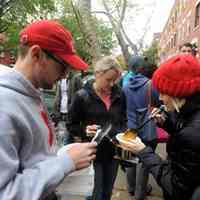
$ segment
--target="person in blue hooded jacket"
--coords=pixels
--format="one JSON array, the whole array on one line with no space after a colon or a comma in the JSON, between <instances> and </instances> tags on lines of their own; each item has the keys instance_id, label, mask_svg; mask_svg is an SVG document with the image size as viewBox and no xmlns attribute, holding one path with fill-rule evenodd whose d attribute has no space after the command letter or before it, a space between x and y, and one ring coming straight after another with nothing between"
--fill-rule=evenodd
<instances>
[{"instance_id":1,"label":"person in blue hooded jacket","mask_svg":"<svg viewBox=\"0 0 200 200\"><path fill-rule=\"evenodd\" d=\"M127 127L130 129L137 129L141 123L143 123L148 115L149 109L150 106L159 104L158 95L156 91L152 88L150 78L151 74L149 74L151 65L141 56L133 56L129 62L129 68L134 74L129 80L127 84L123 88L126 97L127 109L127 120L128 118ZM144 166L139 163L139 164L126 169L127 174L127 178L128 190L131 195L135 195L135 200L143 200L147 194L151 192L152 189L150 185L147 184L148 180L148 172ZM157 144L156 139L156 126L153 121L149 123L140 130L138 134L144 143L151 146L155 150ZM136 175L136 169L138 166L138 172Z\"/></svg>"}]
</instances>

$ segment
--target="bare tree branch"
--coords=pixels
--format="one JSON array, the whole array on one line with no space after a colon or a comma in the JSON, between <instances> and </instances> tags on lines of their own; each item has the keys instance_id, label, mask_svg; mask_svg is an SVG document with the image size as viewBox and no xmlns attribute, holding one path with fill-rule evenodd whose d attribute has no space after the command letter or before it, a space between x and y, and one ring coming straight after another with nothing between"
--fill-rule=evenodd
<instances>
[{"instance_id":1,"label":"bare tree branch","mask_svg":"<svg viewBox=\"0 0 200 200\"><path fill-rule=\"evenodd\" d=\"M122 9L122 10L120 14L121 17L120 18L119 22L121 25L125 17L125 14L127 6L127 0L123 0Z\"/></svg>"},{"instance_id":2,"label":"bare tree branch","mask_svg":"<svg viewBox=\"0 0 200 200\"><path fill-rule=\"evenodd\" d=\"M128 43L128 45L132 50L136 56L138 54L138 50L137 45L133 43L126 33L122 24L121 25L121 29L123 34L125 38Z\"/></svg>"},{"instance_id":3,"label":"bare tree branch","mask_svg":"<svg viewBox=\"0 0 200 200\"><path fill-rule=\"evenodd\" d=\"M124 26L126 17L126 15L128 8L132 10L131 11L132 13L134 7L134 9L135 13L134 13L132 21L136 18L138 13L142 11L140 10L144 7L140 7L139 4L132 0L132 1L128 2L128 0L116 0L110 1L102 0L102 3L104 7L105 11L98 11L94 12L94 13L107 15L106 16L108 17L109 21L112 26L122 51L125 61L128 61L130 54L129 50L133 50L134 54L138 54L140 50L143 46L145 36L149 29L150 24L153 14L154 11L151 12L150 17L147 18L144 29L142 29L142 33L140 38L137 42L133 42L133 41L130 37L125 30ZM136 38L137 38L139 34L135 34ZM113 13L109 12L115 10L114 11L116 12ZM111 8L111 4L114 9L112 10ZM149 6L148 4L148 8L149 10Z\"/></svg>"},{"instance_id":4,"label":"bare tree branch","mask_svg":"<svg viewBox=\"0 0 200 200\"><path fill-rule=\"evenodd\" d=\"M104 11L92 11L91 14L103 14L108 16L110 14L108 12Z\"/></svg>"},{"instance_id":5,"label":"bare tree branch","mask_svg":"<svg viewBox=\"0 0 200 200\"><path fill-rule=\"evenodd\" d=\"M94 20L91 15L91 0L82 0L80 6L78 7L80 7L82 22L84 28L84 32L87 39L88 44L90 48L88 49L90 54L92 57L92 61L95 62L100 58L100 48L99 43L97 39L97 35L95 27L96 24L95 24Z\"/></svg>"},{"instance_id":6,"label":"bare tree branch","mask_svg":"<svg viewBox=\"0 0 200 200\"><path fill-rule=\"evenodd\" d=\"M120 19L119 20L117 23L117 25L114 25L116 30L117 30L118 33L120 29L122 35L122 39L124 35L124 37L128 43L127 45L126 43L127 48L129 46L132 50L135 53L133 54L137 54L138 51L137 46L137 45L133 43L126 33L124 29L123 24L122 24L124 19L127 5L127 0L123 0L122 12L120 14L120 10L118 7L118 15ZM111 17L108 11L108 7L106 7L106 3L103 1L105 3L104 5L106 10L107 10L106 14L110 16L111 19L112 17L112 15ZM112 19L111 21L113 21ZM121 39L120 41L122 41Z\"/></svg>"},{"instance_id":7,"label":"bare tree branch","mask_svg":"<svg viewBox=\"0 0 200 200\"><path fill-rule=\"evenodd\" d=\"M74 13L75 15L75 17L77 21L79 28L80 29L84 39L88 46L90 46L90 42L89 42L85 33L85 32L82 27L84 27L82 21L81 20L81 16L79 10L77 9L76 8L71 0L71 5Z\"/></svg>"},{"instance_id":8,"label":"bare tree branch","mask_svg":"<svg viewBox=\"0 0 200 200\"><path fill-rule=\"evenodd\" d=\"M155 9L156 5L155 7L156 2L154 1L151 6L153 7L152 11L149 17L146 22L145 26L144 31L139 41L138 42L139 46L139 50L141 50L143 48L144 40L145 37L149 29L151 20L152 20L153 15L155 11Z\"/></svg>"},{"instance_id":9,"label":"bare tree branch","mask_svg":"<svg viewBox=\"0 0 200 200\"><path fill-rule=\"evenodd\" d=\"M121 24L120 27L118 23L114 18L109 12L109 8L106 2L106 0L102 0L103 5L105 9L108 14L109 15L107 15L110 22L112 26L118 41L121 48L122 52L124 56L125 61L127 64L130 56L128 49L128 46L125 40L124 39L123 35L120 29L121 28Z\"/></svg>"},{"instance_id":10,"label":"bare tree branch","mask_svg":"<svg viewBox=\"0 0 200 200\"><path fill-rule=\"evenodd\" d=\"M11 9L14 4L13 3L17 1L15 0L0 0L0 17L1 17L7 12Z\"/></svg>"},{"instance_id":11,"label":"bare tree branch","mask_svg":"<svg viewBox=\"0 0 200 200\"><path fill-rule=\"evenodd\" d=\"M0 24L0 33L4 33L8 28L9 25L7 24Z\"/></svg>"}]
</instances>

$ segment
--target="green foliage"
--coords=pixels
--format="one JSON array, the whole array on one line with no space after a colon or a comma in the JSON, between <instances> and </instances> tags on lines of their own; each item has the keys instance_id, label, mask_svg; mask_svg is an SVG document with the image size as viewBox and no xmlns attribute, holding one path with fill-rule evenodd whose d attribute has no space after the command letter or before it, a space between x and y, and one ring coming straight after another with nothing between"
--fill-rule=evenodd
<instances>
[{"instance_id":1,"label":"green foliage","mask_svg":"<svg viewBox=\"0 0 200 200\"><path fill-rule=\"evenodd\" d=\"M28 23L37 19L41 19L45 18L52 19L57 19L72 32L76 49L78 54L85 59L88 63L92 63L91 59L92 59L88 49L90 48L89 44L87 40L87 37L82 29L81 23L81 14L74 13L74 8L70 0L63 0L55 1L56 7L54 7L54 0L13 0L12 6L9 10L0 20L0 26L6 24L6 33L8 40L5 44L1 45L1 50L11 50L16 56L17 48L19 31ZM113 34L112 29L105 24L101 21L93 17L94 23L94 30L96 30L101 52L102 55L106 54L110 54L110 51L116 43L113 39Z\"/></svg>"},{"instance_id":2,"label":"green foliage","mask_svg":"<svg viewBox=\"0 0 200 200\"><path fill-rule=\"evenodd\" d=\"M97 37L101 39L99 41L101 52L102 54L106 55L110 54L110 50L116 45L116 41L114 39L113 35L113 31L111 27L106 26L106 24L103 24L105 23L99 21L97 24L99 25L96 27L97 33Z\"/></svg>"},{"instance_id":3,"label":"green foliage","mask_svg":"<svg viewBox=\"0 0 200 200\"><path fill-rule=\"evenodd\" d=\"M123 56L124 55L118 55L116 58L118 61L123 70L128 70L128 67Z\"/></svg>"},{"instance_id":4,"label":"green foliage","mask_svg":"<svg viewBox=\"0 0 200 200\"><path fill-rule=\"evenodd\" d=\"M22 27L15 23L13 23L13 24L9 26L6 32L7 38L8 40L3 44L2 44L3 46L2 50L10 51L14 54L12 55L16 55L17 53L17 46L19 38L18 36L20 31Z\"/></svg>"},{"instance_id":5,"label":"green foliage","mask_svg":"<svg viewBox=\"0 0 200 200\"><path fill-rule=\"evenodd\" d=\"M111 49L115 46L116 42L113 36L113 32L112 28L108 27L104 22L89 14L85 16L85 10L81 9L80 5L76 6L72 0L59 0L59 2L61 9L59 9L59 15L60 13L62 23L67 26L72 33L74 38L75 46L79 55L86 61L90 64L92 63L93 55L91 55L91 48L93 48L93 45L91 41L91 37L96 39L98 47L99 47L98 50L101 55L106 55L110 54ZM88 25L86 28L84 24L88 22L87 21L93 25L89 25L89 31L88 29ZM94 36L90 34L95 33ZM86 17L87 19L84 18Z\"/></svg>"},{"instance_id":6,"label":"green foliage","mask_svg":"<svg viewBox=\"0 0 200 200\"><path fill-rule=\"evenodd\" d=\"M149 63L150 63L155 66L157 66L158 56L158 46L157 42L153 42L151 46L143 51L143 55L146 57L147 57Z\"/></svg>"},{"instance_id":7,"label":"green foliage","mask_svg":"<svg viewBox=\"0 0 200 200\"><path fill-rule=\"evenodd\" d=\"M90 47L87 41L87 39L83 32L82 31L79 23L82 23L80 21L78 22L77 18L73 15L67 17L63 17L61 20L61 23L65 26L72 32L76 49L79 55L86 61L90 64L92 63L92 58L88 50ZM96 29L97 34L97 38L100 46L100 50L102 55L106 55L110 54L111 49L113 48L116 43L116 42L113 38L113 34L112 29L106 26L103 22L96 19L96 18L92 19L95 20L94 27L92 28Z\"/></svg>"},{"instance_id":8,"label":"green foliage","mask_svg":"<svg viewBox=\"0 0 200 200\"><path fill-rule=\"evenodd\" d=\"M73 36L74 40L75 47L77 51L77 52L84 60L88 62L91 58L89 54L85 48L84 49L85 43L84 38L78 27L77 21L75 20L74 16L67 16L69 17L64 17L60 19L61 23L67 28L70 30Z\"/></svg>"},{"instance_id":9,"label":"green foliage","mask_svg":"<svg viewBox=\"0 0 200 200\"><path fill-rule=\"evenodd\" d=\"M55 10L54 4L54 0L10 0L9 3L4 5L6 7L1 10L0 11L0 17L1 15L0 22L0 32L4 31L5 30L15 22L17 25L22 26L33 20L38 19L46 18L47 16ZM8 10L4 13L3 11L4 9Z\"/></svg>"},{"instance_id":10,"label":"green foliage","mask_svg":"<svg viewBox=\"0 0 200 200\"><path fill-rule=\"evenodd\" d=\"M10 51L16 55L19 31L28 23L36 19L40 19L45 18L55 11L54 2L54 0L13 0L7 1L7 5L5 0L3 0L4 4L1 4L0 9L0 32L5 32L6 35L8 39L5 44L1 44L1 51ZM3 11L6 10L6 12Z\"/></svg>"}]
</instances>

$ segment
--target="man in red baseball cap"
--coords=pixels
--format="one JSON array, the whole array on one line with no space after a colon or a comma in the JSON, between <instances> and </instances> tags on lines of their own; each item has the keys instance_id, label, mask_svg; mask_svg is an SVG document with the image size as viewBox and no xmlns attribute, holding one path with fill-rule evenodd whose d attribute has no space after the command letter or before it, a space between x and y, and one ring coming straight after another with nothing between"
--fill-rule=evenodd
<instances>
[{"instance_id":1,"label":"man in red baseball cap","mask_svg":"<svg viewBox=\"0 0 200 200\"><path fill-rule=\"evenodd\" d=\"M55 21L51 21L45 20L43 21L38 21L28 26L23 30L21 31L20 36L20 44L24 45L28 45L30 47L34 45L39 45L42 49L47 51L53 54L54 55L64 63L69 64L75 69L80 70L86 70L88 66L81 58L76 55L76 53L75 49L73 45L73 39L71 33L65 28L62 25Z\"/></svg>"},{"instance_id":2,"label":"man in red baseball cap","mask_svg":"<svg viewBox=\"0 0 200 200\"><path fill-rule=\"evenodd\" d=\"M29 25L21 31L20 35L19 56L16 64L17 68L18 66L22 67L21 62L27 60L27 58L38 58L36 61L42 67L40 68L41 72L37 73L37 79L41 78L44 85L37 85L37 83L33 83L35 87L39 86L45 89L50 89L57 80L64 76L65 77L67 71L71 68L77 70L87 70L88 66L80 57L76 55L75 49L73 45L73 39L71 33L65 28L60 24L55 21L42 20L44 21L38 21L34 23ZM43 74L47 77L38 77L40 73L41 76ZM31 52L33 53L31 57L27 57ZM54 69L51 69L51 65L54 65ZM55 79L51 78L52 73ZM45 54L46 59L47 60L43 59ZM47 73L43 73L46 69ZM29 59L28 62L33 61ZM34 81L33 79L29 81ZM25 68L27 69L27 65Z\"/></svg>"},{"instance_id":3,"label":"man in red baseball cap","mask_svg":"<svg viewBox=\"0 0 200 200\"><path fill-rule=\"evenodd\" d=\"M69 69L86 70L88 65L75 54L71 33L57 22L44 20L36 22L27 26L20 34L19 54L14 68L10 70L6 70L3 74L0 74L0 137L0 158L1 162L0 169L0 200L13 199L28 200L46 199L57 200L54 190L67 174L77 169L88 167L95 157L96 147L96 143L76 143L72 144L65 149L58 156L51 152L54 142L54 132L41 97L40 88L51 89L55 82L66 76Z\"/></svg>"}]
</instances>

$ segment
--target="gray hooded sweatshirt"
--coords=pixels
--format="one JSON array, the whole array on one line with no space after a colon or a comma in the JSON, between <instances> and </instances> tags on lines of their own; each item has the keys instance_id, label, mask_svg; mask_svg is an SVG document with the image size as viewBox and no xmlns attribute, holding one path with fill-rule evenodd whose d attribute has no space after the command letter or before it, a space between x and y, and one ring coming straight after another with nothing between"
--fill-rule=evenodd
<instances>
[{"instance_id":1,"label":"gray hooded sweatshirt","mask_svg":"<svg viewBox=\"0 0 200 200\"><path fill-rule=\"evenodd\" d=\"M34 88L32 84L27 80L20 73L15 70L9 70L0 75L0 200L33 200L44 199L48 194L52 192L55 188L67 174L75 169L74 163L68 155L64 154L57 156L50 151L50 147L48 140L51 128L47 123L48 119L43 118L41 112L46 113L43 109L43 105L40 92Z\"/></svg>"}]
</instances>

